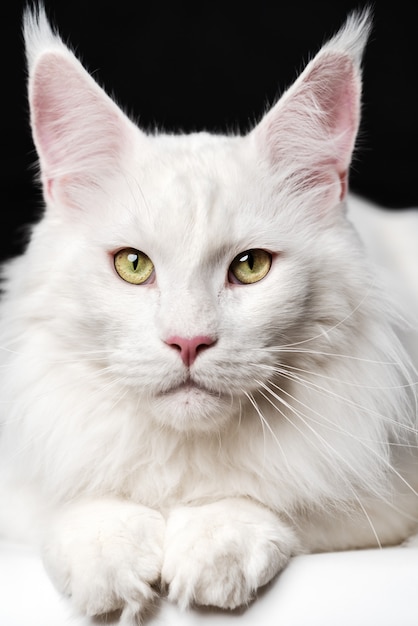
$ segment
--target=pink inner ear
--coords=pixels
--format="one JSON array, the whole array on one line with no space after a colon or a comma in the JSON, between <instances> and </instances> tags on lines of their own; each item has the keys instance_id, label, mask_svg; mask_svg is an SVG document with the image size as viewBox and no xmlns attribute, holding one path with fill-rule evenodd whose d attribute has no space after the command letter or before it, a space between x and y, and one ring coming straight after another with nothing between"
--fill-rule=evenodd
<instances>
[{"instance_id":1,"label":"pink inner ear","mask_svg":"<svg viewBox=\"0 0 418 626\"><path fill-rule=\"evenodd\" d=\"M317 56L306 69L296 82L262 121L256 131L260 143L267 148L273 166L284 168L291 174L296 176L302 184L311 187L321 185L327 187L333 187L332 196L338 191L336 199L342 199L347 192L347 177L359 121L360 79L359 74L351 58L346 54L333 51L325 51Z\"/></svg>"},{"instance_id":2,"label":"pink inner ear","mask_svg":"<svg viewBox=\"0 0 418 626\"><path fill-rule=\"evenodd\" d=\"M306 89L311 88L315 104L318 109L318 121L322 121L324 137L328 136L335 144L334 154L329 156L335 161L339 175L343 174L348 168L350 163L359 121L359 95L360 90L358 77L353 64L349 57L333 53L328 53L322 62L313 67L307 78Z\"/></svg>"},{"instance_id":3,"label":"pink inner ear","mask_svg":"<svg viewBox=\"0 0 418 626\"><path fill-rule=\"evenodd\" d=\"M113 102L75 59L56 52L50 52L43 55L37 63L31 81L30 99L33 134L40 159L46 194L52 195L57 180L64 183L75 175L79 178L85 173L102 172L114 169L116 161L127 141L126 129L128 121Z\"/></svg>"}]
</instances>

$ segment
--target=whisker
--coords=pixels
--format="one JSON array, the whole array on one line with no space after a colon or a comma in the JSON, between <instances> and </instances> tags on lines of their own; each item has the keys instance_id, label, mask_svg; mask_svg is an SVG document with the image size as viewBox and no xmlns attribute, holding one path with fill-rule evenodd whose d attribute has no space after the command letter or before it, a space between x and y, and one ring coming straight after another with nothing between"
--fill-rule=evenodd
<instances>
[{"instance_id":1,"label":"whisker","mask_svg":"<svg viewBox=\"0 0 418 626\"><path fill-rule=\"evenodd\" d=\"M305 348L296 350L285 346L273 346L265 348L266 351L295 354L304 354L316 356L322 356L355 361L373 365L399 366L399 362L395 361L371 359L347 354L335 353L322 350L305 349Z\"/></svg>"},{"instance_id":2,"label":"whisker","mask_svg":"<svg viewBox=\"0 0 418 626\"><path fill-rule=\"evenodd\" d=\"M334 448L308 423L312 418L298 410L272 390L263 382L257 381L258 384L270 394L275 399L281 403L297 417L312 433L321 442L347 466L349 470L355 474L362 483L362 475ZM357 437L348 431L341 429L337 431L357 441L368 450L395 475L396 475L412 494L418 497L418 493L413 487L386 459L379 456L377 452L368 446L363 438ZM377 497L393 510L414 521L418 519L411 516L397 507L372 486L368 483L368 489ZM261 395L295 428L305 439L307 435L300 430L288 416L275 405L271 399L260 390ZM343 475L339 471L339 474L355 496L352 486ZM285 390L275 387L280 391L309 409L290 394L286 394ZM323 454L322 448L317 448L320 453ZM327 422L326 418L322 418Z\"/></svg>"},{"instance_id":3,"label":"whisker","mask_svg":"<svg viewBox=\"0 0 418 626\"><path fill-rule=\"evenodd\" d=\"M365 407L347 398L329 390L315 385L315 390L319 390L322 395L332 395L346 404L353 406L368 415L372 414L390 424L400 425L397 421L368 407ZM326 417L309 407L304 403L281 388L271 381L270 384L281 392L285 394L319 417L321 421L319 422L322 426L324 421L330 425L329 428L337 432L347 432L337 428L335 422ZM418 444L396 442L390 442L390 446L396 446L408 448L418 448ZM380 443L385 444L389 442L385 441L380 441L376 439L355 437L352 433L351 435L355 439L364 442L368 441L374 443ZM414 435L418 435L415 428L406 424L402 424L403 430ZM309 385L309 380L308 382L303 384ZM291 375L288 379L292 380Z\"/></svg>"},{"instance_id":4,"label":"whisker","mask_svg":"<svg viewBox=\"0 0 418 626\"><path fill-rule=\"evenodd\" d=\"M272 429L270 425L264 416L261 412L253 396L250 392L245 392L246 396L257 413L260 420L262 426L264 446L263 460L265 461L266 457L266 434L265 429L267 429L273 438L277 445L287 466L289 467L286 455L285 455L281 444L279 440Z\"/></svg>"},{"instance_id":5,"label":"whisker","mask_svg":"<svg viewBox=\"0 0 418 626\"><path fill-rule=\"evenodd\" d=\"M337 468L336 471L348 488L350 492L364 514L368 524L376 541L378 547L381 548L382 544L379 538L375 527L370 517L360 499L358 494L355 491L349 480ZM306 440L307 438L306 434L276 405L264 393L260 391L261 395L293 426ZM316 448L323 457L324 454L324 450L316 446ZM296 415L308 426L305 421L301 417L297 411ZM315 430L312 430L313 434L319 438L320 438L318 434ZM270 391L267 386L265 390ZM287 407L287 402L283 404ZM349 470L353 470L350 466ZM313 443L310 440L309 443ZM336 451L331 448L334 452Z\"/></svg>"},{"instance_id":6,"label":"whisker","mask_svg":"<svg viewBox=\"0 0 418 626\"><path fill-rule=\"evenodd\" d=\"M371 408L362 405L348 397L342 395L330 389L317 384L307 379L299 377L294 372L289 372L285 369L276 368L276 373L278 373L284 378L301 384L312 390L317 392L326 397L329 396L333 397L341 401L346 405L348 405L368 414L371 414L391 424L399 426L401 425L398 421ZM402 423L402 428L404 431L416 434L416 428ZM290 394L270 380L270 384L277 389L293 398ZM293 399L307 408L301 401L296 398Z\"/></svg>"},{"instance_id":7,"label":"whisker","mask_svg":"<svg viewBox=\"0 0 418 626\"><path fill-rule=\"evenodd\" d=\"M275 366L277 365L261 364L262 368L267 369L272 372L281 374L286 371L298 372L303 374L307 374L318 378L322 378L331 382L335 382L347 386L362 389L372 389L389 390L406 389L418 386L418 381L410 383L395 385L374 385L340 379L326 374L322 372L313 370L309 370L291 365L286 363L285 365ZM300 379L304 381L306 379Z\"/></svg>"}]
</instances>

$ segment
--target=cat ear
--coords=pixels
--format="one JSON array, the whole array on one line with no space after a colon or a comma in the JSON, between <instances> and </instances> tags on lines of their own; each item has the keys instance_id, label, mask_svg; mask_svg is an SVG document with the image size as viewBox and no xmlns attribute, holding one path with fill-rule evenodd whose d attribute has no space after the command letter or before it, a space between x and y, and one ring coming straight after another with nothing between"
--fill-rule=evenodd
<instances>
[{"instance_id":1,"label":"cat ear","mask_svg":"<svg viewBox=\"0 0 418 626\"><path fill-rule=\"evenodd\" d=\"M38 13L26 12L24 28L29 70L29 96L32 131L39 158L45 194L49 200L59 198L70 204L77 204L76 197L81 187L94 184L116 170L121 157L129 148L133 128L137 129L92 78L58 36L53 32L42 9Z\"/></svg>"},{"instance_id":2,"label":"cat ear","mask_svg":"<svg viewBox=\"0 0 418 626\"><path fill-rule=\"evenodd\" d=\"M343 29L321 49L292 86L265 116L253 132L259 149L267 156L271 164L286 179L290 178L301 187L318 193L324 203L324 193L328 202L334 204L346 195L348 173L360 118L361 74L361 57L369 30L369 15L365 12L359 15L351 15Z\"/></svg>"}]
</instances>

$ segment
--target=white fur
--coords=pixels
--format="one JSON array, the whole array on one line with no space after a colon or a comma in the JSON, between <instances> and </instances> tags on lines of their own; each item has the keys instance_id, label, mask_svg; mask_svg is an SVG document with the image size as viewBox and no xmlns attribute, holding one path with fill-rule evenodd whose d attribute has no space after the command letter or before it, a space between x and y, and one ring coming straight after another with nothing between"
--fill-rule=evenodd
<instances>
[{"instance_id":1,"label":"white fur","mask_svg":"<svg viewBox=\"0 0 418 626\"><path fill-rule=\"evenodd\" d=\"M190 506L174 509L168 517L165 539L162 581L169 586L169 598L184 608L193 603L232 609L249 602L259 587L267 583L288 561L290 556L299 550L297 538L287 525L278 523L277 515L249 500L233 498L198 506Z\"/></svg>"},{"instance_id":2,"label":"white fur","mask_svg":"<svg viewBox=\"0 0 418 626\"><path fill-rule=\"evenodd\" d=\"M154 595L150 585L158 581L161 572L165 524L160 512L129 502L115 501L109 498L96 501L79 502L61 510L54 517L44 544L43 556L46 568L57 587L64 593L71 596L76 607L88 615L93 615L117 609L125 609L134 615L141 612Z\"/></svg>"},{"instance_id":3,"label":"white fur","mask_svg":"<svg viewBox=\"0 0 418 626\"><path fill-rule=\"evenodd\" d=\"M414 484L416 432L415 373L396 333L398 319L345 214L346 176L359 118L360 55L368 29L365 17L351 18L344 29L317 54L300 78L248 136L146 135L124 116L52 31L42 13L26 18L31 116L47 208L24 255L6 265L0 332L2 434L1 439L0 528L40 541L48 568L60 588L74 595L75 605L91 614L121 607L128 613L140 613L161 570L171 598L184 606L193 602L229 607L246 603L296 552L357 547L402 541L414 528L418 505ZM257 247L273 252L272 269L261 282L245 286L228 283L228 267L238 253ZM139 287L120 280L113 267L113 254L126 246L144 251L155 264L155 280ZM212 336L214 344L200 353L189 372L168 337ZM180 387L191 374L193 389Z\"/></svg>"}]
</instances>

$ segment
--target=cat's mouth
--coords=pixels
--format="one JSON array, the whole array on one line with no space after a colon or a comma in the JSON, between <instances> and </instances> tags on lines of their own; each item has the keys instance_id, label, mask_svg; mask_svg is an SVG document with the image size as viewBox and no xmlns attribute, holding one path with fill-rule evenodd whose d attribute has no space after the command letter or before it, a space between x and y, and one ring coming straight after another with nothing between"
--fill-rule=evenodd
<instances>
[{"instance_id":1,"label":"cat's mouth","mask_svg":"<svg viewBox=\"0 0 418 626\"><path fill-rule=\"evenodd\" d=\"M232 409L231 397L219 389L210 388L191 378L169 385L155 397L156 405L155 415L160 422L177 430L183 432L197 431L202 432L208 432L217 429L227 421L231 414L231 410L227 410L228 405Z\"/></svg>"},{"instance_id":2,"label":"cat's mouth","mask_svg":"<svg viewBox=\"0 0 418 626\"><path fill-rule=\"evenodd\" d=\"M187 380L183 381L179 384L174 385L162 391L160 395L167 396L178 394L194 394L203 393L211 395L220 395L219 392L216 392L201 384L189 377Z\"/></svg>"}]
</instances>

